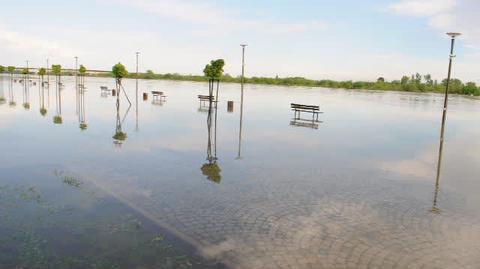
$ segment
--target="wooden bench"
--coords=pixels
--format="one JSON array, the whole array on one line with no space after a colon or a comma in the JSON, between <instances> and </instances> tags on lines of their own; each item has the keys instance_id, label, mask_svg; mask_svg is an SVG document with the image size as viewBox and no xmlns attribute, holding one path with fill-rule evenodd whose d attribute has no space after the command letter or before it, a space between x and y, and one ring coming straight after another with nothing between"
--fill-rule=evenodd
<instances>
[{"instance_id":1,"label":"wooden bench","mask_svg":"<svg viewBox=\"0 0 480 269\"><path fill-rule=\"evenodd\" d=\"M291 108L294 112L294 119L297 120L301 120L300 115L301 112L311 113L312 115L312 121L317 122L318 122L318 117L319 113L323 113L324 112L320 112L319 106L315 105L307 105L291 103Z\"/></svg>"},{"instance_id":2,"label":"wooden bench","mask_svg":"<svg viewBox=\"0 0 480 269\"><path fill-rule=\"evenodd\" d=\"M154 101L165 101L165 99L167 96L161 91L151 91L152 95L153 102Z\"/></svg>"}]
</instances>

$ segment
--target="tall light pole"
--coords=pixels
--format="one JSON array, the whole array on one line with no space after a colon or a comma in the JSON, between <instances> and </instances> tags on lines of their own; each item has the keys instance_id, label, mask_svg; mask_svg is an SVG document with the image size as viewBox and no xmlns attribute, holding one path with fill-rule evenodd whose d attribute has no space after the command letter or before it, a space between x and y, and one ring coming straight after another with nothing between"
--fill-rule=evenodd
<instances>
[{"instance_id":1,"label":"tall light pole","mask_svg":"<svg viewBox=\"0 0 480 269\"><path fill-rule=\"evenodd\" d=\"M78 76L78 58L77 56L73 57L75 58L75 83L77 88L78 83L78 79L77 74Z\"/></svg>"},{"instance_id":2,"label":"tall light pole","mask_svg":"<svg viewBox=\"0 0 480 269\"><path fill-rule=\"evenodd\" d=\"M46 60L47 68L46 66L47 77L47 81L48 87L50 86L49 75L50 74L49 71L49 58L47 58Z\"/></svg>"},{"instance_id":3,"label":"tall light pole","mask_svg":"<svg viewBox=\"0 0 480 269\"><path fill-rule=\"evenodd\" d=\"M444 138L446 118L447 114L448 102L448 96L450 84L453 59L455 58L454 52L454 48L455 42L456 37L462 35L459 33L451 32L446 34L451 37L451 45L449 59L448 73L445 92L442 119L439 150L439 154L437 166L437 170L435 187L434 204L433 202L432 212L438 212L439 210L437 207L437 199L441 169L443 154L443 150Z\"/></svg>"},{"instance_id":4,"label":"tall light pole","mask_svg":"<svg viewBox=\"0 0 480 269\"><path fill-rule=\"evenodd\" d=\"M79 57L75 56L75 81L76 99L76 112L80 117L79 112L79 97L78 80L78 58Z\"/></svg>"},{"instance_id":5,"label":"tall light pole","mask_svg":"<svg viewBox=\"0 0 480 269\"><path fill-rule=\"evenodd\" d=\"M244 86L245 66L245 49L247 45L248 44L241 44L242 50L242 65L241 84L241 92L240 111L240 120L239 133L239 137L238 152L237 159L241 159L241 147L242 137L243 117L243 112L244 92Z\"/></svg>"},{"instance_id":6,"label":"tall light pole","mask_svg":"<svg viewBox=\"0 0 480 269\"><path fill-rule=\"evenodd\" d=\"M139 56L140 52L136 52L135 55L136 53L136 131L138 131L138 64Z\"/></svg>"}]
</instances>

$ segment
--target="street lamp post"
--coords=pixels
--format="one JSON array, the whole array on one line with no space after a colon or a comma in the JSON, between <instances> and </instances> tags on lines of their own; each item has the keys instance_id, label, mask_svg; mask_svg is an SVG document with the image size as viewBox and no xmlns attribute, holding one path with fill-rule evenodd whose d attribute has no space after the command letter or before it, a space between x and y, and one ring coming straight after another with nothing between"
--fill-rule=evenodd
<instances>
[{"instance_id":1,"label":"street lamp post","mask_svg":"<svg viewBox=\"0 0 480 269\"><path fill-rule=\"evenodd\" d=\"M73 57L75 58L75 78L76 88L78 84L78 76L77 78L78 72L78 58L77 56Z\"/></svg>"},{"instance_id":2,"label":"street lamp post","mask_svg":"<svg viewBox=\"0 0 480 269\"><path fill-rule=\"evenodd\" d=\"M450 84L453 59L455 58L454 51L455 39L462 34L459 33L451 32L446 34L451 37L451 45L449 59L448 73L445 92L442 119L439 150L439 155L438 159L437 168L435 188L436 189L434 199L434 203L432 208L432 212L438 212L439 210L437 207L437 197L438 193L442 162L443 154L444 137L447 112L448 104L448 96Z\"/></svg>"},{"instance_id":3,"label":"street lamp post","mask_svg":"<svg viewBox=\"0 0 480 269\"><path fill-rule=\"evenodd\" d=\"M47 65L46 69L47 77L47 83L48 87L50 86L49 75L49 60L47 57L46 61Z\"/></svg>"}]
</instances>

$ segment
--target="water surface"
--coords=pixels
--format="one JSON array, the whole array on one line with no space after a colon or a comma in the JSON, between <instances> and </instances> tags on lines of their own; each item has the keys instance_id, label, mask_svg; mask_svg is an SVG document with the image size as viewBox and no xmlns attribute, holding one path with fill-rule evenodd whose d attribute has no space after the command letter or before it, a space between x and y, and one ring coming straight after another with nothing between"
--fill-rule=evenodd
<instances>
[{"instance_id":1,"label":"water surface","mask_svg":"<svg viewBox=\"0 0 480 269\"><path fill-rule=\"evenodd\" d=\"M139 96L137 113L134 80L125 80L124 85L132 107L122 92L118 109L115 96L101 94L100 86L115 87L113 78L86 78L86 90L77 94L73 78L64 78L64 90L57 90L53 82L49 90L32 84L26 90L21 83L13 83L14 107L9 90L9 80L5 77L0 90L6 100L0 107L0 213L0 268L190 268L475 268L480 262L480 181L480 141L480 100L452 95L450 102L441 177L437 184L435 176L437 161L443 96L434 94L336 90L313 88L246 85L242 116L240 112L240 85L221 84L218 107L201 107L196 95L208 93L207 83L160 81L140 81L140 93L161 90L167 95L166 102L152 102L152 95L145 101ZM318 123L295 124L290 106L291 102L305 104L318 104L323 112ZM128 135L123 142L112 138L119 130ZM234 101L234 112L227 111L228 100Z\"/></svg>"}]
</instances>

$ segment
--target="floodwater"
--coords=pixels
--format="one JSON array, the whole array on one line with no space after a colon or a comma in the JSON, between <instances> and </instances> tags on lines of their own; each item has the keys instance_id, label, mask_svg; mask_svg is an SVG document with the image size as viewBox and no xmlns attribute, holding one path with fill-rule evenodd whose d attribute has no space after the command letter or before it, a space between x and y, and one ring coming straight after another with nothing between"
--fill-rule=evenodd
<instances>
[{"instance_id":1,"label":"floodwater","mask_svg":"<svg viewBox=\"0 0 480 269\"><path fill-rule=\"evenodd\" d=\"M52 76L50 89L31 84L11 83L6 75L0 84L0 131L0 268L358 268L477 268L480 263L480 100L458 96L450 98L440 179L436 179L443 95L245 85L242 111L240 84L220 84L218 106L198 102L197 95L208 95L208 83L162 81L139 81L138 110L136 105L135 80L125 80L118 107L116 98L99 87L115 88L114 79L86 77L85 90L76 90L73 77L61 78L65 86L57 91ZM319 122L293 120L290 103L320 105ZM151 90L164 91L165 101L152 99ZM234 101L233 111L227 108L227 101ZM149 94L147 101L141 97L144 92ZM311 115L301 114L309 120Z\"/></svg>"}]
</instances>

